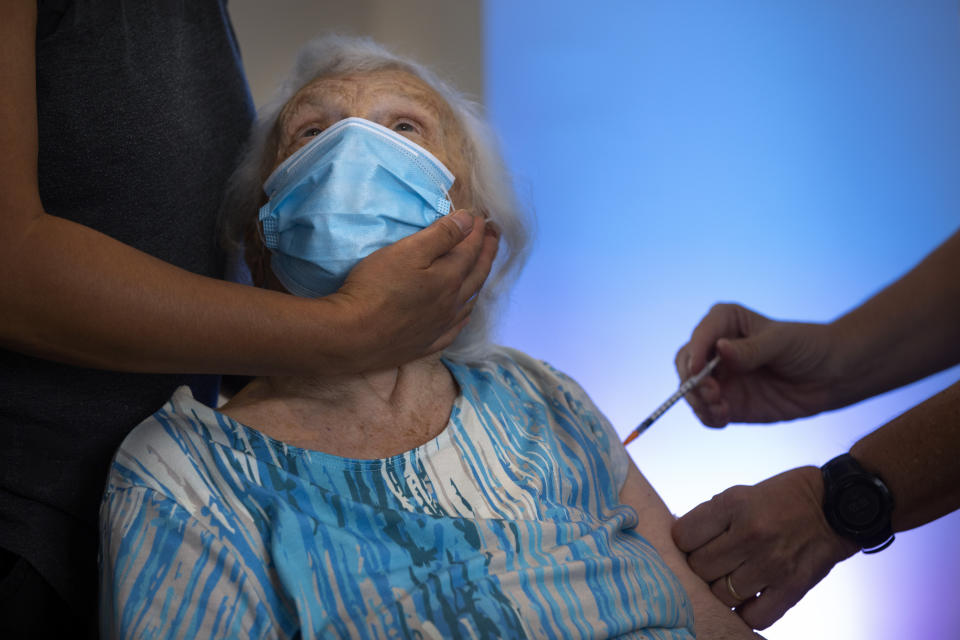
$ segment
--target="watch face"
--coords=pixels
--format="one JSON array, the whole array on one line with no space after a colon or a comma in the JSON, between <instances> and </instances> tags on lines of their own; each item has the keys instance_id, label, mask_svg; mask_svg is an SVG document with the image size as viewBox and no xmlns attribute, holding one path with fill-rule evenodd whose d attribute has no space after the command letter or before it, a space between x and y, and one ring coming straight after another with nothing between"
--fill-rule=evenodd
<instances>
[{"instance_id":1,"label":"watch face","mask_svg":"<svg viewBox=\"0 0 960 640\"><path fill-rule=\"evenodd\" d=\"M848 454L841 454L822 467L825 493L823 507L826 520L835 532L856 542L865 553L874 553L887 547L894 540L891 525L891 516L893 508L893 499L887 487L879 477L866 471Z\"/></svg>"},{"instance_id":2,"label":"watch face","mask_svg":"<svg viewBox=\"0 0 960 640\"><path fill-rule=\"evenodd\" d=\"M837 499L837 516L846 526L856 531L868 528L875 523L882 510L882 500L878 489L869 483L857 482L843 488Z\"/></svg>"}]
</instances>

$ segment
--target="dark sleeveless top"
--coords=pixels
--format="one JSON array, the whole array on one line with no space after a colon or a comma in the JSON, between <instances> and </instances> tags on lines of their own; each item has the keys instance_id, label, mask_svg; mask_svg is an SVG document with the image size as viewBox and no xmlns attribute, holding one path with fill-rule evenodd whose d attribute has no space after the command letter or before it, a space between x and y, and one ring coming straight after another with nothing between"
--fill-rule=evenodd
<instances>
[{"instance_id":1,"label":"dark sleeveless top","mask_svg":"<svg viewBox=\"0 0 960 640\"><path fill-rule=\"evenodd\" d=\"M159 0L141 3L117 0L40 1L36 48L40 194L46 212L84 224L165 261L202 275L221 277L223 264L215 243L216 216L224 184L234 166L252 120L253 109L224 0ZM190 383L199 400L214 402L218 381L215 377L118 373L65 366L0 349L0 547L26 558L78 612L88 616L96 611L97 511L111 457L127 432L162 406L180 384Z\"/></svg>"}]
</instances>

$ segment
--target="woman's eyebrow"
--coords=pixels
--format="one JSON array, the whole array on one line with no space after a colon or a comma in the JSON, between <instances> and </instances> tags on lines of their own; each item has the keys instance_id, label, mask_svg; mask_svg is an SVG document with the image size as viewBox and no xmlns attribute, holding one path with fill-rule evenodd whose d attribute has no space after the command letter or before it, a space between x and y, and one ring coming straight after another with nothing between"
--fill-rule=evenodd
<instances>
[{"instance_id":1,"label":"woman's eyebrow","mask_svg":"<svg viewBox=\"0 0 960 640\"><path fill-rule=\"evenodd\" d=\"M392 95L393 97L403 102L423 108L434 116L439 117L441 110L439 104L441 99L431 92L418 88L410 88L408 87Z\"/></svg>"},{"instance_id":2,"label":"woman's eyebrow","mask_svg":"<svg viewBox=\"0 0 960 640\"><path fill-rule=\"evenodd\" d=\"M371 119L381 118L410 117L420 122L420 124L430 128L443 126L442 110L438 101L427 94L422 94L418 92L404 92L390 93L377 102L376 107L370 111Z\"/></svg>"},{"instance_id":3,"label":"woman's eyebrow","mask_svg":"<svg viewBox=\"0 0 960 640\"><path fill-rule=\"evenodd\" d=\"M324 99L324 95L311 92L300 96L287 106L281 116L281 130L286 133L289 133L291 129L299 125L298 118L303 119L305 111L307 116L311 116L316 114L329 112L331 105L329 101Z\"/></svg>"},{"instance_id":4,"label":"woman's eyebrow","mask_svg":"<svg viewBox=\"0 0 960 640\"><path fill-rule=\"evenodd\" d=\"M380 102L375 109L371 110L371 113L383 114L393 116L400 116L406 113L422 118L427 117L437 118L438 112L435 107L422 101L413 99L403 96L392 96L391 98Z\"/></svg>"}]
</instances>

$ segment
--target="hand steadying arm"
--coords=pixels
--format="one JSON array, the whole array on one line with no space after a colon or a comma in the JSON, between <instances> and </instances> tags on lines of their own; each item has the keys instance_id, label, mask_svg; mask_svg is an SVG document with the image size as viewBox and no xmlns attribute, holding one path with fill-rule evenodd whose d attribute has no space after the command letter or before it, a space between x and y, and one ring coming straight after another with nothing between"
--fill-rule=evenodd
<instances>
[{"instance_id":1,"label":"hand steadying arm","mask_svg":"<svg viewBox=\"0 0 960 640\"><path fill-rule=\"evenodd\" d=\"M713 592L728 605L740 604L731 597L722 578L729 574L739 594L763 593L741 605L737 610L751 627L763 629L779 619L838 563L856 553L858 546L836 534L827 523L822 510L824 490L820 469L810 466L789 470L753 486L733 486L692 510L673 525L673 538L680 549L689 553L688 564L701 578L714 583ZM866 469L881 476L894 497L893 528L895 532L917 527L960 508L960 469L955 461L960 458L960 382L913 408L858 441L850 452Z\"/></svg>"},{"instance_id":2,"label":"hand steadying arm","mask_svg":"<svg viewBox=\"0 0 960 640\"><path fill-rule=\"evenodd\" d=\"M425 230L371 256L355 270L342 292L316 301L204 278L160 261L89 228L43 212L38 187L35 64L36 3L29 2L4 3L0 9L0 142L0 216L4 228L0 241L0 346L40 357L83 366L142 372L232 373L262 375L357 371L396 364L448 346L465 322L472 307L471 298L487 276L496 250L496 238L464 213L446 217Z\"/></svg>"},{"instance_id":3,"label":"hand steadying arm","mask_svg":"<svg viewBox=\"0 0 960 640\"><path fill-rule=\"evenodd\" d=\"M620 501L637 510L639 521L637 531L654 546L665 562L675 574L687 593L693 606L696 637L702 640L712 639L717 640L750 639L759 637L711 592L707 584L690 569L684 557L671 538L670 529L673 518L659 496L635 465L631 462L625 484L620 494Z\"/></svg>"}]
</instances>

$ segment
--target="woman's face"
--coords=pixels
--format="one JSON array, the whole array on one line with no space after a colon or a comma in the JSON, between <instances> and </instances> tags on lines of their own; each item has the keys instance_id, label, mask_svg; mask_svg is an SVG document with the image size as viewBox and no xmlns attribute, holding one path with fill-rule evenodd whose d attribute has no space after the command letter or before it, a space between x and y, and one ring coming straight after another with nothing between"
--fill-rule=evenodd
<instances>
[{"instance_id":1,"label":"woman's face","mask_svg":"<svg viewBox=\"0 0 960 640\"><path fill-rule=\"evenodd\" d=\"M436 92L414 75L401 70L381 70L377 71L320 77L298 91L281 112L279 120L277 154L270 171L329 126L348 117L358 117L375 122L396 132L431 152L453 173L456 179L450 194L456 208L467 208L473 205L465 200L469 191L466 184L468 174L463 155L464 138L449 106Z\"/></svg>"}]
</instances>

